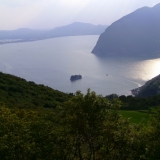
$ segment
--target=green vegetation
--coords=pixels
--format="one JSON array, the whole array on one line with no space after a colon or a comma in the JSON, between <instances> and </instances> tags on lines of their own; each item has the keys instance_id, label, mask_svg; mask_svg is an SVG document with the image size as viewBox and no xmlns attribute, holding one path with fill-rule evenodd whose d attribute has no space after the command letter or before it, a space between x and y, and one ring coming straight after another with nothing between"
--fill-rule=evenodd
<instances>
[{"instance_id":1,"label":"green vegetation","mask_svg":"<svg viewBox=\"0 0 160 160\"><path fill-rule=\"evenodd\" d=\"M158 94L160 94L160 75L157 76L148 81L142 86L138 88L132 90L132 94L133 92L135 96L140 97L149 97L154 96Z\"/></svg>"},{"instance_id":2,"label":"green vegetation","mask_svg":"<svg viewBox=\"0 0 160 160\"><path fill-rule=\"evenodd\" d=\"M128 96L122 95L123 96L118 96L120 97L116 96L119 98L122 103L122 105L121 109L126 110L148 110L152 107L155 108L159 106L160 106L160 95L150 96L152 97L147 97L143 98L139 97Z\"/></svg>"},{"instance_id":3,"label":"green vegetation","mask_svg":"<svg viewBox=\"0 0 160 160\"><path fill-rule=\"evenodd\" d=\"M150 117L149 113L145 113L149 111L129 111L121 110L120 113L124 118L129 118L130 120L130 122L138 124L138 123L142 123L147 124L148 120L149 122L149 117Z\"/></svg>"},{"instance_id":4,"label":"green vegetation","mask_svg":"<svg viewBox=\"0 0 160 160\"><path fill-rule=\"evenodd\" d=\"M62 92L55 90L52 89L43 85L38 85L33 82L27 82L25 79L19 78L18 77L0 72L0 102L6 103L5 104L6 106L13 107L30 108L28 107L34 108L32 107L37 107L54 108L59 104L66 101L70 98L72 94L66 94Z\"/></svg>"},{"instance_id":5,"label":"green vegetation","mask_svg":"<svg viewBox=\"0 0 160 160\"><path fill-rule=\"evenodd\" d=\"M147 113L142 113L135 111L119 111L120 106L127 108L129 106L126 101L121 102L119 97L115 96L108 99L88 90L84 96L79 90L73 95L66 94L41 85L37 85L32 82L26 82L25 80L9 75L1 73L0 80L0 94L1 98L0 109L0 159L5 160L54 160L105 160L109 159L114 160L156 160L160 159L159 153L160 151L160 110L155 109L151 116L147 119ZM131 116L134 120L135 116L141 120L142 114L146 119L145 124L137 122L133 123L127 118ZM56 105L46 106L48 101L51 103L55 101ZM38 105L35 104L33 100L38 100Z\"/></svg>"}]
</instances>

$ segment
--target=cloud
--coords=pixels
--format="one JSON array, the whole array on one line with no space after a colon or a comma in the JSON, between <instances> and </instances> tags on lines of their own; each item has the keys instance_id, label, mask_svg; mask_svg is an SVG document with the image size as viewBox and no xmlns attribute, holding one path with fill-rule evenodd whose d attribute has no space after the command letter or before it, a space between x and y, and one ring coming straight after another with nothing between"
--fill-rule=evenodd
<instances>
[{"instance_id":1,"label":"cloud","mask_svg":"<svg viewBox=\"0 0 160 160\"><path fill-rule=\"evenodd\" d=\"M53 28L59 26L68 24L77 21L86 22L96 24L105 24L109 25L116 20L129 13L132 12L138 8L145 6L152 6L160 2L160 0L143 0L139 1L131 0L78 0L0 0L0 29L14 29L23 27L44 29L42 28Z\"/></svg>"}]
</instances>

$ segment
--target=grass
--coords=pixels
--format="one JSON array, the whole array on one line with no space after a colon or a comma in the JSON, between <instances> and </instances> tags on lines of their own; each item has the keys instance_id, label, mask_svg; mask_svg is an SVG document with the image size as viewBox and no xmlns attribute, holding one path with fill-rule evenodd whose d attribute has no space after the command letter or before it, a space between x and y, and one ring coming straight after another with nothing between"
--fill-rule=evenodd
<instances>
[{"instance_id":1,"label":"grass","mask_svg":"<svg viewBox=\"0 0 160 160\"><path fill-rule=\"evenodd\" d=\"M121 109L120 114L125 118L130 118L130 122L132 123L136 123L137 124L142 123L147 124L148 121L150 116L147 112L148 111L122 111Z\"/></svg>"}]
</instances>

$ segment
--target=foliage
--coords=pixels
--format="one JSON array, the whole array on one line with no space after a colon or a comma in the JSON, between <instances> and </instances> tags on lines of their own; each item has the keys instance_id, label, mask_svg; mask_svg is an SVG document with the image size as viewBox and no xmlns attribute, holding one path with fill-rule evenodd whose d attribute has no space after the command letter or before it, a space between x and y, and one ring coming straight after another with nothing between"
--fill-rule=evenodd
<instances>
[{"instance_id":1,"label":"foliage","mask_svg":"<svg viewBox=\"0 0 160 160\"><path fill-rule=\"evenodd\" d=\"M151 120L151 124L152 128L151 127L149 139L150 144L148 145L149 149L149 153L152 159L160 159L160 154L159 156L160 150L160 136L159 138L160 132L160 108L158 108L156 113L154 114L153 115Z\"/></svg>"},{"instance_id":2,"label":"foliage","mask_svg":"<svg viewBox=\"0 0 160 160\"><path fill-rule=\"evenodd\" d=\"M143 97L135 97L130 95L128 96L123 95L119 96L118 95L113 97L114 96L111 95L104 97L111 101L116 98L117 100L117 98L122 102L121 104L121 108L119 109L124 110L148 110L152 107L155 108L159 106L160 106L160 95L154 95L156 96L141 98Z\"/></svg>"},{"instance_id":3,"label":"foliage","mask_svg":"<svg viewBox=\"0 0 160 160\"><path fill-rule=\"evenodd\" d=\"M26 82L25 80L6 74L0 73L0 122L0 159L7 160L15 160L19 159L28 160L50 160L54 159L59 160L105 160L109 159L114 160L145 160L160 159L159 155L160 149L160 140L159 136L160 132L160 110L152 112L152 116L148 121L151 123L139 124L130 123L130 120L119 114L119 109L120 107L133 109L145 103L144 108L154 100L158 106L159 101L159 97L145 99L144 103L136 97L128 96L120 96L112 95L107 98L90 91L89 88L85 95L78 90L74 96L72 95L65 94L42 85L37 85L32 82ZM56 105L51 105L56 102Z\"/></svg>"},{"instance_id":4,"label":"foliage","mask_svg":"<svg viewBox=\"0 0 160 160\"><path fill-rule=\"evenodd\" d=\"M142 136L144 136L139 127L130 124L129 120L123 118L119 115L117 110L120 106L120 102L116 99L111 102L101 96L97 96L95 92L91 92L88 90L87 94L83 95L81 92L77 92L75 97L73 97L70 101L66 102L64 107L60 108L61 112L60 116L63 117L61 123L62 129L61 133L62 133L63 140L65 143L65 159L79 159L83 160L87 159L91 160L102 159L117 159L121 160L128 159L141 159L141 157L145 157L145 149L146 143L143 142Z\"/></svg>"},{"instance_id":5,"label":"foliage","mask_svg":"<svg viewBox=\"0 0 160 160\"><path fill-rule=\"evenodd\" d=\"M52 159L55 155L53 151L55 151L55 144L57 139L55 135L54 131L55 126L53 122L53 118L49 118L54 116L54 115L50 108L50 112L45 109L36 111L31 110L17 109L16 108L12 109L6 108L5 106L1 106L0 109L0 159L6 160L5 159L13 160L22 159L26 160L35 159Z\"/></svg>"},{"instance_id":6,"label":"foliage","mask_svg":"<svg viewBox=\"0 0 160 160\"><path fill-rule=\"evenodd\" d=\"M33 82L28 82L25 80L12 75L2 73L1 71L0 73L0 101L5 103L8 106L12 107L12 106L27 108L31 107L33 108L38 106L39 107L54 108L59 104L63 102L68 100L71 96L71 95L58 91L43 85L38 85Z\"/></svg>"},{"instance_id":7,"label":"foliage","mask_svg":"<svg viewBox=\"0 0 160 160\"><path fill-rule=\"evenodd\" d=\"M148 137L154 133L149 131L149 127L130 124L129 120L125 119L119 114L118 109L120 106L118 99L114 99L112 102L95 93L88 90L86 95L84 95L80 92L78 92L68 101L60 105L54 109L39 108L37 109L29 108L31 109L8 108L1 104L0 109L0 159L6 159L11 160L22 159L27 160L34 159L43 160L41 159L49 160L53 159L78 160L98 160L103 159L122 160L146 159L150 151L146 150L148 143L153 146ZM154 129L155 133L156 129Z\"/></svg>"}]
</instances>

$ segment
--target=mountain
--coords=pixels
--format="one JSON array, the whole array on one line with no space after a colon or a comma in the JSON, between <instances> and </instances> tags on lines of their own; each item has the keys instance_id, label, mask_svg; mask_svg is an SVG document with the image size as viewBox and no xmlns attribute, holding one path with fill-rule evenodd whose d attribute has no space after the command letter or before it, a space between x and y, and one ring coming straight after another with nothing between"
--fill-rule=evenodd
<instances>
[{"instance_id":1,"label":"mountain","mask_svg":"<svg viewBox=\"0 0 160 160\"><path fill-rule=\"evenodd\" d=\"M145 97L154 96L158 94L160 94L160 75L159 75L155 77L154 78L148 81L142 86L138 88L131 90L133 95L137 97Z\"/></svg>"},{"instance_id":2,"label":"mountain","mask_svg":"<svg viewBox=\"0 0 160 160\"><path fill-rule=\"evenodd\" d=\"M99 35L104 32L107 26L105 25L94 25L87 23L74 22L74 23L64 26L60 27L58 27L50 31L49 30L48 36L52 37L55 36L69 36L84 35Z\"/></svg>"},{"instance_id":3,"label":"mountain","mask_svg":"<svg viewBox=\"0 0 160 160\"><path fill-rule=\"evenodd\" d=\"M66 36L70 36L85 35L99 35L102 33L103 33L107 26L105 25L94 25L87 23L76 22L65 26L58 27L54 29L50 30L35 30L24 28L19 29L10 31L0 30L0 44L3 43L11 42L24 41L30 41L50 38Z\"/></svg>"},{"instance_id":4,"label":"mountain","mask_svg":"<svg viewBox=\"0 0 160 160\"><path fill-rule=\"evenodd\" d=\"M0 40L3 41L1 40L14 39L29 40L40 39L44 37L47 31L34 30L26 28L19 28L21 29L13 30L8 30L10 31L4 30L0 30Z\"/></svg>"},{"instance_id":5,"label":"mountain","mask_svg":"<svg viewBox=\"0 0 160 160\"><path fill-rule=\"evenodd\" d=\"M92 51L92 53L99 55L113 55L111 54L120 55L129 55L150 54L156 53L160 51L160 30L159 32L160 26L160 4L157 4L157 5L151 8L148 7L144 7L137 10L127 15L116 21L107 28L104 33L101 34L96 45Z\"/></svg>"}]
</instances>

